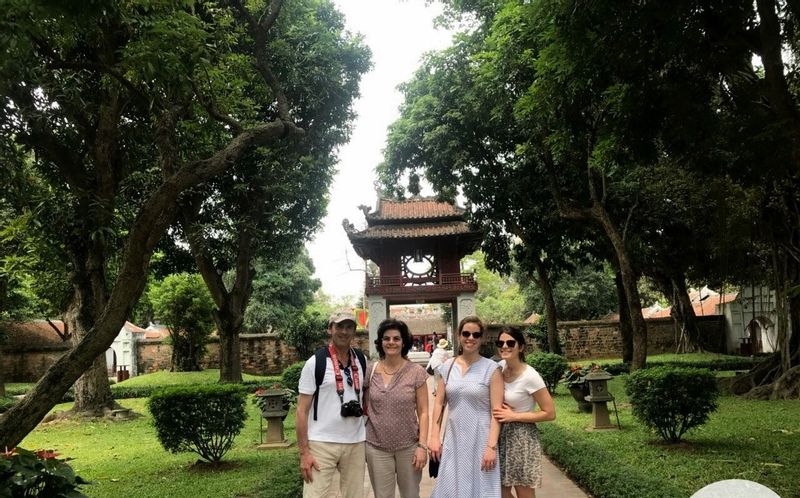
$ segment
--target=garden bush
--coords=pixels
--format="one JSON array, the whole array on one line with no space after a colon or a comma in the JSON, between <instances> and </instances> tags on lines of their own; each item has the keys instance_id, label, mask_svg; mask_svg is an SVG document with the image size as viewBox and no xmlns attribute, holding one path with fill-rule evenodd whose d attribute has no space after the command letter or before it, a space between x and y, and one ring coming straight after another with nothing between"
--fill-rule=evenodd
<instances>
[{"instance_id":1,"label":"garden bush","mask_svg":"<svg viewBox=\"0 0 800 498\"><path fill-rule=\"evenodd\" d=\"M531 354L526 357L526 362L536 370L542 377L545 382L550 393L555 393L556 388L560 379L569 366L565 358L559 355L552 353L537 352Z\"/></svg>"},{"instance_id":2,"label":"garden bush","mask_svg":"<svg viewBox=\"0 0 800 498\"><path fill-rule=\"evenodd\" d=\"M12 498L19 497L68 498L86 497L79 490L80 486L89 483L76 474L71 467L64 461L57 458L58 454L52 451L42 450L33 452L21 448L17 448L0 454L0 496Z\"/></svg>"},{"instance_id":3,"label":"garden bush","mask_svg":"<svg viewBox=\"0 0 800 498\"><path fill-rule=\"evenodd\" d=\"M299 392L299 382L302 370L305 362L301 361L288 366L282 373L281 380L284 387L291 390L296 393Z\"/></svg>"},{"instance_id":4,"label":"garden bush","mask_svg":"<svg viewBox=\"0 0 800 498\"><path fill-rule=\"evenodd\" d=\"M675 443L680 441L683 435L692 428L702 425L708 420L709 414L716 410L719 391L715 376L710 370L704 369L664 366L660 366L636 371L628 376L625 389L631 403L634 416L647 426L655 430L663 440Z\"/></svg>"},{"instance_id":5,"label":"garden bush","mask_svg":"<svg viewBox=\"0 0 800 498\"><path fill-rule=\"evenodd\" d=\"M715 371L732 370L749 370L758 363L761 359L753 359L745 357L737 358L697 359L691 359L690 357L682 361L661 361L656 358L652 360L648 360L647 368L659 366L685 367L702 368ZM620 362L614 362L610 363L601 363L602 368L613 375L617 375L630 372L630 365Z\"/></svg>"},{"instance_id":6,"label":"garden bush","mask_svg":"<svg viewBox=\"0 0 800 498\"><path fill-rule=\"evenodd\" d=\"M243 429L246 417L245 410L246 397L241 385L200 385L163 388L153 393L148 403L159 440L164 448L172 453L185 452L195 452L202 458L210 462L219 462L223 456L230 448L236 435Z\"/></svg>"},{"instance_id":7,"label":"garden bush","mask_svg":"<svg viewBox=\"0 0 800 498\"><path fill-rule=\"evenodd\" d=\"M566 470L570 477L598 498L618 498L625 497L648 498L675 498L688 496L673 482L650 474L619 460L604 447L603 439L577 437L568 430L555 424L540 424L540 438L542 446L548 457Z\"/></svg>"}]
</instances>

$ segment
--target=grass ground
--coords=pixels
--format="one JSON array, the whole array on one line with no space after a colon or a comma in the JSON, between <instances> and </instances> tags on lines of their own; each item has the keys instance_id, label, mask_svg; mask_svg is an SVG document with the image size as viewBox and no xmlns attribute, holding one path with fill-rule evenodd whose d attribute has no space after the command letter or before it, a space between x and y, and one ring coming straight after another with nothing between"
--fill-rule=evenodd
<instances>
[{"instance_id":1,"label":"grass ground","mask_svg":"<svg viewBox=\"0 0 800 498\"><path fill-rule=\"evenodd\" d=\"M194 465L198 457L191 453L172 454L165 451L157 440L150 415L146 408L146 399L124 399L124 405L144 415L136 420L121 422L64 420L39 426L19 445L26 448L54 448L64 457L72 458L70 463L77 473L94 483L83 490L89 497L138 498L165 497L175 498L228 497L281 498L297 496L292 488L296 483L295 475L299 473L296 449L261 451L254 449L259 442L259 416L256 406L248 402L247 409L249 416L242 433L237 437L233 448L222 460L228 464L224 470L213 471ZM285 422L285 435L294 440L294 418L291 414ZM60 410L69 409L70 403L56 406Z\"/></svg>"},{"instance_id":2,"label":"grass ground","mask_svg":"<svg viewBox=\"0 0 800 498\"><path fill-rule=\"evenodd\" d=\"M721 397L718 409L707 424L691 431L685 437L685 442L678 445L663 445L656 434L651 432L634 419L624 391L623 376L610 381L609 389L617 399L622 431L587 432L586 428L591 424L591 415L578 413L575 402L562 386L556 396L557 418L555 423L541 424L543 443L547 452L598 498L609 497L688 497L705 485L723 479L746 479L765 484L784 498L800 498L800 474L797 463L800 459L800 401L745 401L729 396Z\"/></svg>"}]
</instances>

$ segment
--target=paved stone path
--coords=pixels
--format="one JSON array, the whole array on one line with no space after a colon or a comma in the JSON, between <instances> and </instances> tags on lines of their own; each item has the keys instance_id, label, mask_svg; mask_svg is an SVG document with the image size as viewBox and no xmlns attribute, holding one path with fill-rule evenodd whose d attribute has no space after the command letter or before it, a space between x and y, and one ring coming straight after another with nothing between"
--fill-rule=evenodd
<instances>
[{"instance_id":1,"label":"paved stone path","mask_svg":"<svg viewBox=\"0 0 800 498\"><path fill-rule=\"evenodd\" d=\"M545 458L543 464L543 483L542 487L536 489L536 498L589 498L589 496L574 483L558 468ZM427 498L431 495L434 484L434 479L428 478L427 469L423 471L423 478L420 491L420 497ZM365 474L365 498L374 498L369 481L368 476ZM399 491L396 491L396 496L399 497Z\"/></svg>"}]
</instances>

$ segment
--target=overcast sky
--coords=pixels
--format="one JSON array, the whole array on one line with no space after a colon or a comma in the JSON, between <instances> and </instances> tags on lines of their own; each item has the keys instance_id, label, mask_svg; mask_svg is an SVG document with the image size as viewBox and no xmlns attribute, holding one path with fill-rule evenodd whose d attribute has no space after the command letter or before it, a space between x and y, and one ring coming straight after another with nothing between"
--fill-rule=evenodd
<instances>
[{"instance_id":1,"label":"overcast sky","mask_svg":"<svg viewBox=\"0 0 800 498\"><path fill-rule=\"evenodd\" d=\"M385 146L387 126L397 118L402 96L397 90L397 85L410 79L424 52L449 46L450 34L444 30L433 28L433 20L441 11L439 4L426 6L424 0L334 0L346 17L349 30L364 35L366 43L372 51L373 68L361 81L361 97L355 105L358 116L350 142L340 150L338 172L331 190L327 216L324 221L324 226L308 246L324 291L334 297L357 296L363 293L364 277L364 261L355 254L342 227L342 220L346 218L359 229L365 226L364 215L357 207L363 203L374 208L377 200L374 185L376 179L374 168L382 159L382 151Z\"/></svg>"}]
</instances>

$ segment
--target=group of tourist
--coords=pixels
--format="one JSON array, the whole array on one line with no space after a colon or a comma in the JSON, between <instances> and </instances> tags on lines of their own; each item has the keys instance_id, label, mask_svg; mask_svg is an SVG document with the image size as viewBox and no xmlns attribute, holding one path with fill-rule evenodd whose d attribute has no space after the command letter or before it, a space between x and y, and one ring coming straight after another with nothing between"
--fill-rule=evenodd
<instances>
[{"instance_id":1,"label":"group of tourist","mask_svg":"<svg viewBox=\"0 0 800 498\"><path fill-rule=\"evenodd\" d=\"M459 348L455 357L447 359L443 351L439 361L429 363L429 371L407 359L413 343L407 324L391 318L380 323L375 344L380 360L367 364L361 351L351 347L356 325L352 313L338 313L329 320L330 343L307 361L300 378L296 425L301 470L304 481L303 497L363 497L363 477L366 464L375 498L393 497L397 487L402 498L418 497L423 469L429 460L440 467L432 498L452 498L533 497L541 481L541 452L535 423L555 419L554 404L541 376L524 362L525 335L516 328L502 327L497 341L500 363L479 355L487 335L483 324L478 317L465 317L458 325ZM435 392L432 418L429 414L427 381L429 372L435 375ZM339 491L332 486L336 471L340 474ZM448 341L440 342L437 352L446 348Z\"/></svg>"}]
</instances>

